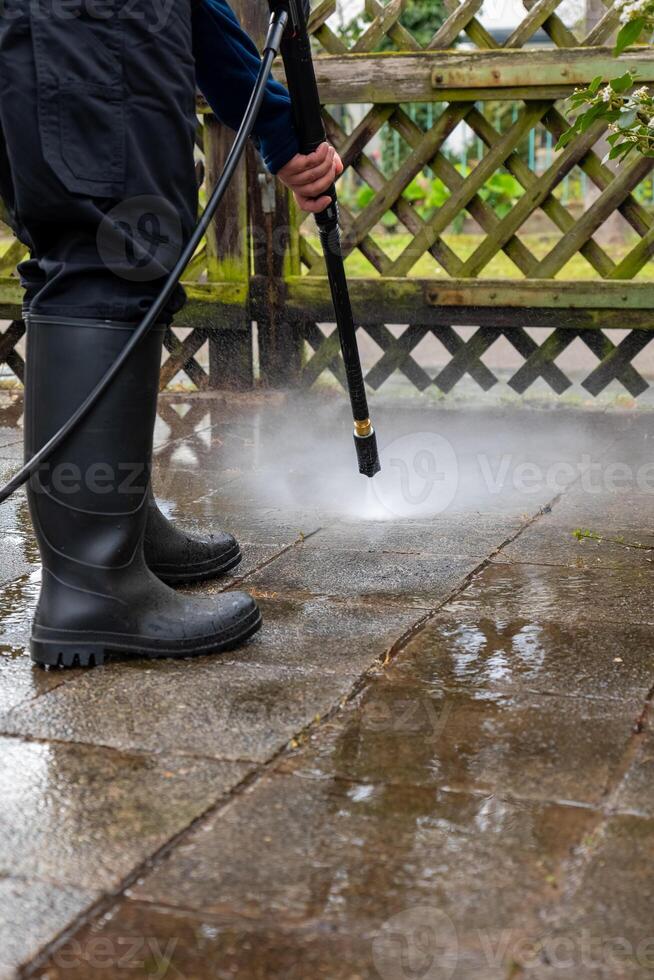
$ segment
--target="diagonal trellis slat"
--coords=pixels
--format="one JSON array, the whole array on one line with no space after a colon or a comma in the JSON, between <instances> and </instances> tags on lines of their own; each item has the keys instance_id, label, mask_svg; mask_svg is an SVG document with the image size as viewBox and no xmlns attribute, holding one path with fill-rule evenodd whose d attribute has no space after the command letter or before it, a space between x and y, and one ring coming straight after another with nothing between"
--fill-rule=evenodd
<instances>
[{"instance_id":1,"label":"diagonal trellis slat","mask_svg":"<svg viewBox=\"0 0 654 980\"><path fill-rule=\"evenodd\" d=\"M611 50L619 18L610 0L592 23L572 22L566 0L523 0L524 14L502 38L487 26L483 0L444 0L445 13L429 37L415 35L405 21L406 0L362 0L368 20L355 38L340 31L336 0L315 0L310 20L327 132L344 159L342 206L343 239L361 329L382 353L368 367L367 384L378 390L398 371L416 389L449 392L467 375L484 391L499 383L498 374L488 366L492 346L502 339L524 362L505 381L519 394L540 380L560 395L573 383L558 360L578 338L598 362L579 382L594 397L615 381L636 398L649 384L632 362L648 344L654 322L654 287L651 276L654 247L654 160L635 159L618 169L606 161L605 127L598 123L558 153L552 147L570 123L565 96L597 74L618 73ZM272 189L252 154L235 181L227 208L184 274L192 301L167 334L162 386L184 377L198 390L225 382L252 383L253 320L257 324L263 383L313 386L325 372L342 385L345 379L335 331L324 329L331 313L325 267L311 221L290 210L286 193ZM23 336L15 268L27 251L14 240L0 257L0 307L10 324L0 336L0 362L21 378L24 364L16 348ZM206 166L205 193L211 189L229 146L230 137L200 100L198 107L197 153ZM640 84L654 84L654 48L638 44L623 55L624 67L637 68ZM267 18L260 0L233 0L246 27L259 41ZM443 195L431 209L415 201L415 185L439 185ZM430 336L438 340L448 361L429 368L421 352ZM514 181L509 205L499 205L491 190L497 177ZM583 187L583 205L574 209L566 198L568 187ZM455 147L465 141L465 165L457 159ZM534 327L547 328L545 340L535 340ZM276 229L285 231L281 251Z\"/></svg>"}]
</instances>

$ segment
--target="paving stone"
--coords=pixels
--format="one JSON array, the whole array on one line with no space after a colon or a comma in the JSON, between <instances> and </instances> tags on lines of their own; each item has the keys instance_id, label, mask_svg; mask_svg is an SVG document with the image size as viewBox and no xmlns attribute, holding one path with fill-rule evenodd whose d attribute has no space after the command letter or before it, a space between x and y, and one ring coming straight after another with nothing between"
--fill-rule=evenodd
<instances>
[{"instance_id":1,"label":"paving stone","mask_svg":"<svg viewBox=\"0 0 654 980\"><path fill-rule=\"evenodd\" d=\"M289 926L319 922L323 930L339 929L359 935L374 936L387 920L401 911L433 905L460 937L526 922L533 903L551 901L556 892L553 882L562 871L572 849L592 824L592 814L582 809L439 791L431 787L365 785L334 779L315 780L278 775L259 780L216 816L188 836L171 857L129 890L130 898L202 910L204 914L230 914Z\"/></svg>"},{"instance_id":2,"label":"paving stone","mask_svg":"<svg viewBox=\"0 0 654 980\"><path fill-rule=\"evenodd\" d=\"M325 523L324 515L316 511L290 510L278 508L248 508L236 506L232 503L221 516L205 518L202 523L209 531L218 528L226 530L235 535L241 543L272 544L279 546L288 546L311 536Z\"/></svg>"},{"instance_id":3,"label":"paving stone","mask_svg":"<svg viewBox=\"0 0 654 980\"><path fill-rule=\"evenodd\" d=\"M538 523L526 530L494 557L492 561L499 562L559 565L582 569L635 567L652 571L654 567L654 532L644 534L625 527L602 527L601 534L590 529L548 525ZM576 532L581 532L582 536L577 536Z\"/></svg>"},{"instance_id":4,"label":"paving stone","mask_svg":"<svg viewBox=\"0 0 654 980\"><path fill-rule=\"evenodd\" d=\"M422 615L422 611L411 608L405 609L384 605L374 606L335 601L319 596L306 599L283 598L261 599L260 604L264 619L264 627L245 648L225 654L225 662L258 663L271 667L283 665L301 668L319 668L321 672L342 674L363 673L375 662L381 660Z\"/></svg>"},{"instance_id":5,"label":"paving stone","mask_svg":"<svg viewBox=\"0 0 654 980\"><path fill-rule=\"evenodd\" d=\"M476 514L460 516L447 514L428 523L404 520L392 521L362 521L338 522L320 531L304 543L305 549L326 548L373 551L383 556L388 553L411 554L429 554L442 557L470 556L477 557L486 557L520 529L521 521Z\"/></svg>"},{"instance_id":6,"label":"paving stone","mask_svg":"<svg viewBox=\"0 0 654 980\"><path fill-rule=\"evenodd\" d=\"M17 469L23 458L23 440L22 435L16 435L16 429L2 427L0 430L0 459L2 463L3 481L9 479ZM9 462L8 466L5 464Z\"/></svg>"},{"instance_id":7,"label":"paving stone","mask_svg":"<svg viewBox=\"0 0 654 980\"><path fill-rule=\"evenodd\" d=\"M175 757L123 753L87 746L37 743L5 738L0 740L0 827L0 874L42 879L85 890L98 891L113 889L134 868L206 810L248 772L247 765Z\"/></svg>"},{"instance_id":8,"label":"paving stone","mask_svg":"<svg viewBox=\"0 0 654 980\"><path fill-rule=\"evenodd\" d=\"M31 631L31 624L41 588L41 568L37 567L31 571L6 584L0 591L0 642L6 649L17 652L24 650L28 643Z\"/></svg>"},{"instance_id":9,"label":"paving stone","mask_svg":"<svg viewBox=\"0 0 654 980\"><path fill-rule=\"evenodd\" d=\"M275 596L287 594L301 597L311 595L330 595L364 602L385 603L424 608L433 608L455 589L480 561L474 558L417 558L413 555L388 554L383 556L365 551L337 551L315 548L305 548L301 544L288 552L272 565L254 574L248 581L248 588L254 595Z\"/></svg>"},{"instance_id":10,"label":"paving stone","mask_svg":"<svg viewBox=\"0 0 654 980\"><path fill-rule=\"evenodd\" d=\"M33 570L38 563L38 552L34 543L26 500L22 490L0 506L0 537L2 541L2 560L0 564L0 586L10 583ZM0 458L0 487L15 474L17 467L16 462L8 462Z\"/></svg>"},{"instance_id":11,"label":"paving stone","mask_svg":"<svg viewBox=\"0 0 654 980\"><path fill-rule=\"evenodd\" d=\"M393 669L370 684L340 716L311 734L307 747L281 761L282 768L312 777L349 779L361 783L445 787L481 793L500 793L533 799L574 802L584 805L597 805L619 769L641 704L549 697L521 691L499 692L462 684L444 689L439 680L414 680Z\"/></svg>"},{"instance_id":12,"label":"paving stone","mask_svg":"<svg viewBox=\"0 0 654 980\"><path fill-rule=\"evenodd\" d=\"M505 619L529 622L566 622L570 624L595 623L654 624L654 570L638 568L581 569L546 566L492 564L477 575L462 594L443 608L454 617L465 620L475 617L493 618L499 605Z\"/></svg>"},{"instance_id":13,"label":"paving stone","mask_svg":"<svg viewBox=\"0 0 654 980\"><path fill-rule=\"evenodd\" d=\"M463 618L446 612L440 613L419 630L393 662L392 670L398 675L406 675L415 683L429 688L437 682L445 686L476 686L485 691L525 690L575 697L608 698L643 705L652 685L653 671L648 649L651 643L651 627L638 625L603 623L600 631L592 622L564 623L556 621L512 618L511 611L505 612L503 601L476 614L470 609Z\"/></svg>"},{"instance_id":14,"label":"paving stone","mask_svg":"<svg viewBox=\"0 0 654 980\"><path fill-rule=\"evenodd\" d=\"M531 980L548 980L587 977L597 980L639 980L651 977L654 971L654 929L652 923L653 886L651 869L654 858L654 821L621 815L611 820L590 854L586 871L575 894L561 910L551 928L538 938L550 963L535 963L523 974Z\"/></svg>"},{"instance_id":15,"label":"paving stone","mask_svg":"<svg viewBox=\"0 0 654 980\"><path fill-rule=\"evenodd\" d=\"M642 738L642 743L626 775L614 804L617 810L621 812L629 812L654 819L654 737L650 728L647 728Z\"/></svg>"},{"instance_id":16,"label":"paving stone","mask_svg":"<svg viewBox=\"0 0 654 980\"><path fill-rule=\"evenodd\" d=\"M52 690L62 684L72 682L81 672L77 670L68 672L47 672L36 667L31 660L27 650L0 646L0 716L4 713L24 702Z\"/></svg>"},{"instance_id":17,"label":"paving stone","mask_svg":"<svg viewBox=\"0 0 654 980\"><path fill-rule=\"evenodd\" d=\"M7 733L108 746L127 751L134 749L150 752L177 753L226 759L266 760L317 716L327 713L349 692L355 680L355 674L334 674L280 667L272 668L205 657L193 660L152 663L117 664L90 671L73 684L67 684L6 714L0 721L0 729Z\"/></svg>"},{"instance_id":18,"label":"paving stone","mask_svg":"<svg viewBox=\"0 0 654 980\"><path fill-rule=\"evenodd\" d=\"M229 573L216 578L187 587L185 591L194 592L200 596L214 595L231 587L241 587L240 583L245 579L242 589L247 589L248 577L262 566L278 558L284 552L284 546L274 545L241 544L243 560Z\"/></svg>"},{"instance_id":19,"label":"paving stone","mask_svg":"<svg viewBox=\"0 0 654 980\"><path fill-rule=\"evenodd\" d=\"M92 977L113 977L123 971L149 971L148 975L223 980L240 977L256 980L402 980L415 975L413 962L422 976L447 977L451 980L464 980L472 976L483 976L484 980L505 980L506 967L494 957L485 956L482 950L462 946L446 917L433 908L410 910L390 919L386 927L371 936L321 928L319 924L293 928L283 923L257 923L244 918L206 915L123 900L111 914L91 924L57 951L35 975L42 980L75 980ZM423 926L429 928L427 948Z\"/></svg>"},{"instance_id":20,"label":"paving stone","mask_svg":"<svg viewBox=\"0 0 654 980\"><path fill-rule=\"evenodd\" d=\"M603 840L599 804L623 767L634 721L648 690L653 575L645 552L621 555L619 545L579 546L566 535L577 526L654 537L654 493L632 487L597 495L573 486L496 560L515 564L485 569L386 669L375 669L362 693L254 782L199 825L109 914L83 930L71 961L50 961L42 976L119 976L125 972L124 938L161 938L163 946L145 949L144 968L129 962L133 975L160 974L168 939L177 939L169 964L190 980L207 976L403 980L407 961L414 976L424 971L425 928L449 955L453 928L458 958L441 964L454 978L491 980L542 967L525 956L533 939L597 930L606 904L609 924L637 938L651 902L646 874L652 862L642 820ZM420 521L393 468L405 520L367 521L377 491L355 472L346 400L227 396L162 398L154 481L165 511L183 527L232 530L246 546L240 577L307 535L307 539L247 579L261 599L268 627L244 648L223 657L163 664L117 663L90 673L34 673L25 655L29 613L38 592L37 560L22 497L0 512L5 547L0 700L3 727L52 743L3 738L0 865L26 888L23 904L1 890L20 886L0 877L0 902L17 906L1 956L11 969L50 937L67 925L94 896L84 888L111 888L253 767L219 760L267 760L309 723L344 701L359 676L557 491L551 475L579 467L584 452L601 461L601 476L648 464L651 418L559 411L428 409L375 401L375 418L383 450L409 461L425 430L448 439L456 457L460 485L448 509ZM651 816L651 773L644 743L612 804L621 812ZM587 904L573 892L595 833L604 865L601 875L590 853ZM13 427L0 442L0 467L15 467L22 451ZM623 965L610 960L597 975L617 980ZM231 586L234 577L206 584L202 593ZM40 913L47 901L56 907L50 918ZM532 466L533 486L520 485ZM67 832L52 837L53 821Z\"/></svg>"},{"instance_id":21,"label":"paving stone","mask_svg":"<svg viewBox=\"0 0 654 980\"><path fill-rule=\"evenodd\" d=\"M0 980L10 980L15 977L17 968L34 957L55 936L62 931L96 900L97 893L77 888L57 885L43 881L0 878Z\"/></svg>"},{"instance_id":22,"label":"paving stone","mask_svg":"<svg viewBox=\"0 0 654 980\"><path fill-rule=\"evenodd\" d=\"M651 534L654 530L654 484L650 492L640 492L636 489L618 490L614 492L588 492L576 487L565 493L548 517L548 524L569 526L573 530L579 526L601 534L608 527L621 527L645 534Z\"/></svg>"}]
</instances>

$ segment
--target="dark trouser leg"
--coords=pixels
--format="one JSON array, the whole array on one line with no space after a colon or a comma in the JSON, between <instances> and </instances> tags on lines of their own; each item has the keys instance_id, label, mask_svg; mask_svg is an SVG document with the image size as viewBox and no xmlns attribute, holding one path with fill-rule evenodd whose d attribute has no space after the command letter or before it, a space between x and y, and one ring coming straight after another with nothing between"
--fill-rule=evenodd
<instances>
[{"instance_id":1,"label":"dark trouser leg","mask_svg":"<svg viewBox=\"0 0 654 980\"><path fill-rule=\"evenodd\" d=\"M26 453L32 455L72 413L111 364L134 324L148 307L189 232L195 216L193 156L194 96L189 4L182 0L172 8L158 35L136 16L138 4L129 3L130 19L120 21L118 3L111 18L93 19L81 5L79 18L64 18L46 5L10 0L0 25L0 119L6 143L2 172L2 193L12 212L14 227L33 255L21 270L30 301L26 398ZM30 507L43 562L43 587L33 630L32 653L38 663L64 666L99 662L111 651L147 656L180 656L228 648L254 632L261 619L251 598L237 592L206 602L177 596L149 571L144 558L143 542L148 511L152 437L161 350L161 330L147 338L78 432L71 436L29 490ZM168 313L172 314L183 300L180 290ZM140 10L147 15L155 5L142 0Z\"/></svg>"},{"instance_id":2,"label":"dark trouser leg","mask_svg":"<svg viewBox=\"0 0 654 980\"><path fill-rule=\"evenodd\" d=\"M5 139L4 166L0 165L0 190L13 215L15 231L30 248L33 257L21 268L33 312L45 315L87 317L137 321L148 307L193 227L197 210L193 157L195 125L190 0L178 0L159 22L159 4L149 0L126 3L111 0L98 4L20 0L6 0L0 25L0 123ZM170 316L181 307L184 297L180 289L169 307Z\"/></svg>"}]
</instances>

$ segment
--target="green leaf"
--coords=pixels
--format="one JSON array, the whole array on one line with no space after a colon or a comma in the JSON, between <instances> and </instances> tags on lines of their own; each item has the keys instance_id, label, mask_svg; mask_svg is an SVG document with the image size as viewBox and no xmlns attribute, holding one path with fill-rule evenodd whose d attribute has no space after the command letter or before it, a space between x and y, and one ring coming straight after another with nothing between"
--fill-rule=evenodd
<instances>
[{"instance_id":1,"label":"green leaf","mask_svg":"<svg viewBox=\"0 0 654 980\"><path fill-rule=\"evenodd\" d=\"M575 137L576 133L576 128L577 127L573 126L563 133L559 139L555 147L556 151L564 149L571 141Z\"/></svg>"},{"instance_id":2,"label":"green leaf","mask_svg":"<svg viewBox=\"0 0 654 980\"><path fill-rule=\"evenodd\" d=\"M634 85L634 80L630 71L628 71L623 75L610 81L610 85L612 90L617 93L621 93L626 91Z\"/></svg>"},{"instance_id":3,"label":"green leaf","mask_svg":"<svg viewBox=\"0 0 654 980\"><path fill-rule=\"evenodd\" d=\"M594 78L588 87L586 91L593 95L597 93L601 85L603 80L603 76L599 75Z\"/></svg>"},{"instance_id":4,"label":"green leaf","mask_svg":"<svg viewBox=\"0 0 654 980\"><path fill-rule=\"evenodd\" d=\"M626 48L637 41L645 27L646 21L643 16L629 22L622 27L618 34L614 51L614 55L617 57L623 53Z\"/></svg>"},{"instance_id":5,"label":"green leaf","mask_svg":"<svg viewBox=\"0 0 654 980\"><path fill-rule=\"evenodd\" d=\"M624 130L628 129L635 123L637 116L637 109L632 109L621 114L617 123L619 129Z\"/></svg>"},{"instance_id":6,"label":"green leaf","mask_svg":"<svg viewBox=\"0 0 654 980\"><path fill-rule=\"evenodd\" d=\"M577 122L577 126L580 133L585 133L590 127L595 120L606 112L606 108L604 103L600 102L599 104L595 105L585 113L578 118Z\"/></svg>"},{"instance_id":7,"label":"green leaf","mask_svg":"<svg viewBox=\"0 0 654 980\"><path fill-rule=\"evenodd\" d=\"M634 144L629 142L625 142L613 146L608 155L608 159L612 160L625 157L634 147Z\"/></svg>"}]
</instances>

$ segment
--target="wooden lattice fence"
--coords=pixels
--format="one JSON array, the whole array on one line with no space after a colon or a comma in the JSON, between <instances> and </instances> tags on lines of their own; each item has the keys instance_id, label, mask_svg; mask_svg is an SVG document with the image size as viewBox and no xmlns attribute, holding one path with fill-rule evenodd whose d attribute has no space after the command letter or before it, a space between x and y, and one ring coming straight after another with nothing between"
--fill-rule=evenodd
<instances>
[{"instance_id":1,"label":"wooden lattice fence","mask_svg":"<svg viewBox=\"0 0 654 980\"><path fill-rule=\"evenodd\" d=\"M654 285L648 276L654 245L654 212L640 200L638 191L653 170L654 160L635 157L616 171L603 162L605 131L599 122L538 169L521 149L532 131L548 134L552 145L567 127L565 96L599 74L610 78L621 69L611 54L618 16L607 2L591 27L570 27L560 12L565 0L525 0L525 18L501 43L483 26L482 0L448 0L448 16L425 47L401 23L405 0L365 0L371 22L350 48L329 24L336 0L321 0L312 10L311 29L318 53L317 70L329 136L341 153L348 173L371 190L361 204L346 198L341 212L346 254L360 258L370 272L350 279L357 323L382 350L366 379L377 390L397 369L421 391L432 385L447 393L467 374L486 391L498 381L482 357L503 336L524 362L508 380L514 391L523 392L540 377L558 394L572 383L555 360L579 337L599 362L582 383L595 396L616 378L635 396L648 386L631 362L649 341L654 320ZM263 383L310 386L326 371L344 380L335 333L323 327L333 317L323 265L310 218L301 221L282 188L263 173L253 150L232 185L222 215L184 277L191 301L168 336L162 386L183 371L198 388L252 383L253 321L257 323L260 370ZM12 321L0 340L0 358L21 378L23 364L15 348L22 335L19 291L12 271L23 250L16 242L0 263L0 314ZM213 184L232 139L201 105L198 145L205 159L207 185ZM447 190L446 199L426 218L405 193L422 173L439 179ZM479 148L474 165L464 172L453 163L447 142L464 123ZM511 174L521 191L508 209L497 209L483 190L497 173ZM654 83L654 49L637 45L621 58L622 67L637 71L640 84ZM432 378L414 351L432 333L449 353L449 362ZM581 213L573 214L560 193L564 183L577 173L594 189ZM234 4L248 29L260 39L268 16L263 0L242 0ZM599 231L618 213L627 224L627 245L617 256ZM538 213L557 234L544 251L534 249L525 230ZM463 213L478 231L473 248L460 255L450 231ZM384 170L374 148L385 133L404 148L392 173ZM498 256L507 257L513 278L488 277ZM390 213L401 232L391 250L382 223ZM588 278L566 276L567 266L581 255ZM509 109L492 122L484 108L489 102ZM354 123L343 120L342 106L362 106ZM529 327L551 328L542 344L534 339ZM628 331L617 344L610 337L615 328ZM414 105L433 106L429 114L411 112ZM477 328L466 340L459 326ZM551 43L533 46L538 32ZM205 344L210 356L198 357ZM430 275L420 270L429 261Z\"/></svg>"}]
</instances>

